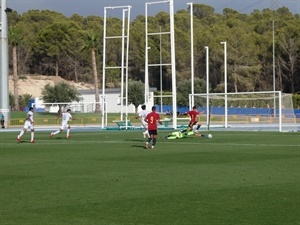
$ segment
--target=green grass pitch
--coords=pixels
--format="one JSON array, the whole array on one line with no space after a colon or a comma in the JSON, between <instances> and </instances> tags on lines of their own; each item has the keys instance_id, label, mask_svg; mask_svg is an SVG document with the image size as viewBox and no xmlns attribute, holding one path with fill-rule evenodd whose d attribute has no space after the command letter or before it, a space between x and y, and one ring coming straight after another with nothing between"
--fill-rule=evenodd
<instances>
[{"instance_id":1,"label":"green grass pitch","mask_svg":"<svg viewBox=\"0 0 300 225\"><path fill-rule=\"evenodd\" d=\"M18 132L0 133L0 225L6 225L296 225L300 223L300 133L215 131L212 139L195 137L173 140L164 139L168 131L160 131L155 150L144 149L145 141L142 136L142 131L119 131L75 132L71 131L72 139L65 139L65 131L50 140L49 136L50 132L35 132L36 144L29 143L29 131L24 135L21 143L17 143L16 138Z\"/></svg>"}]
</instances>

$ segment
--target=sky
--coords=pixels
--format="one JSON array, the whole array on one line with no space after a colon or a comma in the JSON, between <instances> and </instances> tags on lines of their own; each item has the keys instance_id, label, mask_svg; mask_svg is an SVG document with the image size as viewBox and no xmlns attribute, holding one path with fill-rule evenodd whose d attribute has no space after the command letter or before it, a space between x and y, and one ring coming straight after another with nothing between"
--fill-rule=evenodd
<instances>
[{"instance_id":1,"label":"sky","mask_svg":"<svg viewBox=\"0 0 300 225\"><path fill-rule=\"evenodd\" d=\"M163 0L85 0L6 0L7 7L16 11L20 14L32 9L49 10L60 12L66 16L69 17L74 14L78 14L84 17L91 15L99 16L103 16L104 12L104 7L115 6L131 6L131 17L134 18L139 15L145 15L145 2L148 5L147 10L148 15L154 15L161 11L165 11L169 12L168 4ZM300 14L300 0L193 0L174 0L174 12L180 9L187 9L187 3L200 4L205 4L214 7L216 12L221 13L224 8L230 8L238 11L241 13L250 13L256 9L261 10L267 8L273 9L277 7L287 7L293 14ZM107 16L109 17L113 16L122 17L122 13L121 9L115 8L115 9L107 11ZM148 4L155 1L158 4Z\"/></svg>"}]
</instances>

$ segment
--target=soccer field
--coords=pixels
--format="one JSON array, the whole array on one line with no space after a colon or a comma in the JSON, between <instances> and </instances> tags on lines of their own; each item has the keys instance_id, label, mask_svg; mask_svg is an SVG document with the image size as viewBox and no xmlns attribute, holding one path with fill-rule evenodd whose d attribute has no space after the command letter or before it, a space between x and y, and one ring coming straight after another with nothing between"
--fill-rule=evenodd
<instances>
[{"instance_id":1,"label":"soccer field","mask_svg":"<svg viewBox=\"0 0 300 225\"><path fill-rule=\"evenodd\" d=\"M75 132L71 131L72 139L66 139L64 132L49 139L50 132L35 132L36 143L31 145L29 131L24 135L20 144L15 140L19 132L0 132L0 225L7 225L296 225L300 223L300 133L212 131L213 138L188 137L183 139L169 140L164 138L169 132L160 130L155 150L145 149L145 140L142 136L142 131L119 131Z\"/></svg>"}]
</instances>

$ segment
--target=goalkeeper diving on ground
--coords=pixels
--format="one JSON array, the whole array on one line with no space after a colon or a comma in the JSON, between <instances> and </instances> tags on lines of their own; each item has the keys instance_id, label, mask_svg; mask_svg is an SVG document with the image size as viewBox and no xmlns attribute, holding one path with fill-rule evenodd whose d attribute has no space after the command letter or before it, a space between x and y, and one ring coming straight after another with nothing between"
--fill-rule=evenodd
<instances>
[{"instance_id":1,"label":"goalkeeper diving on ground","mask_svg":"<svg viewBox=\"0 0 300 225\"><path fill-rule=\"evenodd\" d=\"M173 139L179 139L188 137L189 136L193 136L191 135L202 137L206 137L206 136L197 132L188 130L189 129L184 129L186 130L176 131L175 131L171 133L167 136L165 138L170 140Z\"/></svg>"}]
</instances>

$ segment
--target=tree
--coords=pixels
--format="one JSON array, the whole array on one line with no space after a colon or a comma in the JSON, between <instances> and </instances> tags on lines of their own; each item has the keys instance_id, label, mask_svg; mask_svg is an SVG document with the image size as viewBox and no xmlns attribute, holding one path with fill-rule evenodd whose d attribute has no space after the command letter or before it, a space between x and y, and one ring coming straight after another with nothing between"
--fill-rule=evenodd
<instances>
[{"instance_id":1,"label":"tree","mask_svg":"<svg viewBox=\"0 0 300 225\"><path fill-rule=\"evenodd\" d=\"M81 99L80 94L75 87L64 82L59 82L61 83L56 84L53 86L48 83L49 84L46 84L42 90L42 97L41 99L46 103L68 103L74 101L75 101L79 102ZM59 105L60 109L61 111L61 105L60 107Z\"/></svg>"},{"instance_id":2,"label":"tree","mask_svg":"<svg viewBox=\"0 0 300 225\"><path fill-rule=\"evenodd\" d=\"M62 76L69 80L75 80L76 84L79 80L79 77L82 71L81 63L82 64L83 64L85 60L83 59L85 59L84 55L82 55L80 51L80 47L83 45L84 41L82 37L84 36L84 32L78 25L73 22L72 21L73 26L68 30L69 35L72 37L72 41L70 41L69 46L67 53L67 56L64 61L65 63L64 70Z\"/></svg>"},{"instance_id":3,"label":"tree","mask_svg":"<svg viewBox=\"0 0 300 225\"><path fill-rule=\"evenodd\" d=\"M283 86L283 90L281 91L295 93L296 88L297 84L296 77L297 66L299 63L299 54L300 56L299 49L300 43L299 39L300 33L299 28L300 27L295 24L289 23L279 35L279 50L281 51L281 55L279 57L280 65L281 70L283 70L283 79L285 79L285 85L281 85Z\"/></svg>"},{"instance_id":4,"label":"tree","mask_svg":"<svg viewBox=\"0 0 300 225\"><path fill-rule=\"evenodd\" d=\"M30 100L33 96L29 94L22 94L24 95L20 95L18 101L19 101L19 105L23 107L27 107L26 106L30 107L28 104Z\"/></svg>"},{"instance_id":5,"label":"tree","mask_svg":"<svg viewBox=\"0 0 300 225\"><path fill-rule=\"evenodd\" d=\"M202 19L206 17L211 16L215 13L215 9L212 7L208 5L202 4L194 4L193 9L193 15L200 19ZM190 8L190 7L191 6L187 7Z\"/></svg>"},{"instance_id":6,"label":"tree","mask_svg":"<svg viewBox=\"0 0 300 225\"><path fill-rule=\"evenodd\" d=\"M70 44L72 37L69 32L73 26L76 26L72 23L68 23L65 22L61 23L55 23L46 27L39 32L38 39L34 45L34 49L36 57L42 57L41 61L45 68L45 71L50 70L50 72L54 70L57 77L59 74L61 62L66 56L69 49Z\"/></svg>"},{"instance_id":7,"label":"tree","mask_svg":"<svg viewBox=\"0 0 300 225\"><path fill-rule=\"evenodd\" d=\"M96 52L99 41L99 37L96 32L92 31L94 30L89 30L86 34L85 38L85 42L84 44L81 48L82 50L87 49L89 50L91 54L92 64L93 73L94 77L95 95L95 102L100 102L99 97L99 89L98 78L97 69L96 56ZM100 112L100 105L97 103L95 111L98 112Z\"/></svg>"},{"instance_id":8,"label":"tree","mask_svg":"<svg viewBox=\"0 0 300 225\"><path fill-rule=\"evenodd\" d=\"M260 71L259 63L257 55L258 55L258 50L256 46L252 40L254 35L250 33L244 29L240 28L245 26L242 22L240 27L236 26L236 27L230 29L230 34L228 34L228 60L229 64L228 71L231 76L228 77L228 92L237 92L242 90L249 91L254 91L255 87L255 84L258 79L258 75Z\"/></svg>"},{"instance_id":9,"label":"tree","mask_svg":"<svg viewBox=\"0 0 300 225\"><path fill-rule=\"evenodd\" d=\"M204 47L209 46L210 83L213 92L224 92L224 78L223 74L224 54L220 41L228 41L228 91L261 91L272 90L273 55L272 26L272 21L275 20L275 41L277 88L285 92L300 92L300 65L299 60L300 50L299 25L300 19L299 14L291 14L287 8L281 8L275 11L270 9L256 10L249 14L245 14L225 7L222 13L216 13L215 9L210 6L195 3L193 9L194 19L194 30L195 76L200 78L205 79L206 56ZM101 67L101 43L103 31L103 18L98 16L89 16L85 18L75 14L67 19L63 14L47 10L30 10L22 14L9 13L9 26L16 26L21 30L22 42L18 47L18 74L53 74L57 72L66 79L93 83L97 82L94 70ZM175 13L176 76L178 81L189 79L191 71L190 42L190 15L189 10L180 10ZM160 43L160 35L148 35L148 64L159 64L161 52L163 64L170 63L170 53L169 16L166 12L160 12L154 16L148 16L148 33L158 33L161 26L163 34ZM130 42L128 63L129 75L131 79L144 81L145 67L145 16L139 15L130 23ZM122 42L121 38L106 38L106 65L120 66L122 58L121 50ZM107 21L107 37L120 36L122 25L122 20L111 16ZM87 42L85 33L92 31L99 37L94 46L95 55L90 58L92 49L87 47L87 51L79 51L83 42ZM159 67L149 66L149 81L151 86L160 87L159 72ZM171 72L168 66L163 66L163 91L171 90ZM108 81L115 84L119 82L120 75L117 70L106 70ZM12 70L13 57L9 61ZM92 66L94 56L97 63ZM55 70L56 60L59 67ZM97 89L94 94L98 96ZM13 49L11 42L9 47Z\"/></svg>"},{"instance_id":10,"label":"tree","mask_svg":"<svg viewBox=\"0 0 300 225\"><path fill-rule=\"evenodd\" d=\"M14 90L14 97L15 107L14 107L16 111L19 111L20 107L19 108L19 104L18 97L19 99L18 90L18 63L17 58L18 53L17 52L17 48L21 41L21 39L22 39L20 30L15 26L10 26L9 31L9 43L10 43L12 47L13 65L13 72Z\"/></svg>"},{"instance_id":11,"label":"tree","mask_svg":"<svg viewBox=\"0 0 300 225\"><path fill-rule=\"evenodd\" d=\"M128 83L128 103L132 103L135 107L137 112L137 109L139 105L144 103L144 84L140 81L129 80Z\"/></svg>"},{"instance_id":12,"label":"tree","mask_svg":"<svg viewBox=\"0 0 300 225\"><path fill-rule=\"evenodd\" d=\"M184 80L178 83L177 88L177 105L180 107L188 106L189 104L189 95L191 92L191 81L190 79L188 80ZM205 93L206 91L206 83L203 79L195 78L194 81L194 93ZM197 105L197 101L195 101L195 105Z\"/></svg>"}]
</instances>

